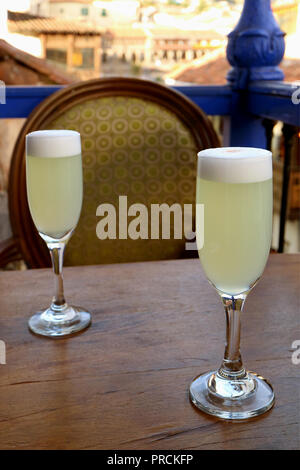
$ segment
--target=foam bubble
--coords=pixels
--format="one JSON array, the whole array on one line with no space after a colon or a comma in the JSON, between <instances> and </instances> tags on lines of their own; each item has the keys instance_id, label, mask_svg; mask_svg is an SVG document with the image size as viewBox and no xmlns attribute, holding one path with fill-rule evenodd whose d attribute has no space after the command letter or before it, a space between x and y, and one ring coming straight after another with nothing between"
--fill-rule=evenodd
<instances>
[{"instance_id":1,"label":"foam bubble","mask_svg":"<svg viewBox=\"0 0 300 470\"><path fill-rule=\"evenodd\" d=\"M198 153L198 176L204 179L221 182L236 183L247 183L264 181L272 178L272 153L267 150L257 148L245 147L225 147L223 148L214 148L203 150Z\"/></svg>"},{"instance_id":2,"label":"foam bubble","mask_svg":"<svg viewBox=\"0 0 300 470\"><path fill-rule=\"evenodd\" d=\"M81 154L81 146L80 135L78 132L70 130L42 130L32 132L26 135L26 154L35 157L66 157Z\"/></svg>"}]
</instances>

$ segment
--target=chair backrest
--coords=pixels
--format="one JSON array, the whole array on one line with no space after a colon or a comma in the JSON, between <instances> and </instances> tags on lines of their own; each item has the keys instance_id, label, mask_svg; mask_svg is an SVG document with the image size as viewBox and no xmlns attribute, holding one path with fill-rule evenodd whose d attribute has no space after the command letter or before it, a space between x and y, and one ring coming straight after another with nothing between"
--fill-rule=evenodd
<instances>
[{"instance_id":1,"label":"chair backrest","mask_svg":"<svg viewBox=\"0 0 300 470\"><path fill-rule=\"evenodd\" d=\"M150 210L150 204L193 204L195 199L196 153L204 148L220 146L219 140L208 117L195 105L181 94L167 87L144 80L125 78L108 78L88 81L69 86L55 93L45 100L30 114L16 142L10 170L9 201L12 229L24 258L30 267L44 267L49 265L48 251L34 227L27 204L25 170L25 134L40 129L71 129L80 132L82 139L84 186L84 201L79 223L66 249L65 265L91 264L176 258L184 257L184 239L156 240L126 240L114 239L98 240L95 227L100 218L96 216L96 209L100 203L111 203L118 210L119 195L126 195L128 207L135 203L143 203Z\"/></svg>"}]
</instances>

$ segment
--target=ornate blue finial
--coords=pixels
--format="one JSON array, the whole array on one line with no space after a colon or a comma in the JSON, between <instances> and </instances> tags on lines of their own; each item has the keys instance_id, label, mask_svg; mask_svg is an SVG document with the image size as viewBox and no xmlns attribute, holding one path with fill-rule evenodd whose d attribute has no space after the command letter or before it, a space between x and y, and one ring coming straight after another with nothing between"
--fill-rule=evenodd
<instances>
[{"instance_id":1,"label":"ornate blue finial","mask_svg":"<svg viewBox=\"0 0 300 470\"><path fill-rule=\"evenodd\" d=\"M261 80L283 80L284 75L278 66L283 57L285 48L284 37L285 33L281 31L273 15L270 4L270 0L245 0L243 10L239 22L233 31L228 35L227 56L229 62L233 67L229 72L227 76L228 81L238 88L245 88L250 81Z\"/></svg>"}]
</instances>

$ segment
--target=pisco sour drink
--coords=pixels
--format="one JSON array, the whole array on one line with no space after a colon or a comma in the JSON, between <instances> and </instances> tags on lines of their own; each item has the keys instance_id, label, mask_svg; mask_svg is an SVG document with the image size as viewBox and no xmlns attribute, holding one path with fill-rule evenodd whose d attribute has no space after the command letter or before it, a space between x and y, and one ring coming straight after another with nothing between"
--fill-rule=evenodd
<instances>
[{"instance_id":1,"label":"pisco sour drink","mask_svg":"<svg viewBox=\"0 0 300 470\"><path fill-rule=\"evenodd\" d=\"M80 134L74 131L64 130L49 131L45 130L31 133L26 136L26 174L28 203L33 220L39 232L55 239L59 239L76 227L81 211L83 193L82 186L82 166Z\"/></svg>"},{"instance_id":2,"label":"pisco sour drink","mask_svg":"<svg viewBox=\"0 0 300 470\"><path fill-rule=\"evenodd\" d=\"M262 149L233 147L209 149L199 152L198 157L197 196L197 203L204 204L204 245L199 251L200 260L207 277L218 290L226 294L234 295L247 291L260 277L264 269L269 254L272 232L272 153ZM200 240L200 233L196 235Z\"/></svg>"}]
</instances>

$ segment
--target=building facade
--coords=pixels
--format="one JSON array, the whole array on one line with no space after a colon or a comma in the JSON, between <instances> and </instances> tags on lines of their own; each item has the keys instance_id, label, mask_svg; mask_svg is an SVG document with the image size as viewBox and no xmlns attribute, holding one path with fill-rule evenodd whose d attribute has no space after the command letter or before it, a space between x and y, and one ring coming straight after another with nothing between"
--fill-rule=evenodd
<instances>
[{"instance_id":1,"label":"building facade","mask_svg":"<svg viewBox=\"0 0 300 470\"><path fill-rule=\"evenodd\" d=\"M31 0L31 7L30 11L32 14L44 16L49 16L62 19L76 19L87 20L95 22L102 26L123 23L129 23L136 20L139 7L139 1L135 0L129 0L125 2L121 0L108 1L96 0Z\"/></svg>"},{"instance_id":2,"label":"building facade","mask_svg":"<svg viewBox=\"0 0 300 470\"><path fill-rule=\"evenodd\" d=\"M78 78L83 79L100 77L101 65L103 29L93 23L57 19L53 17L45 17L28 14L13 12L8 12L8 27L9 31L20 35L39 38L41 45L41 57L45 58Z\"/></svg>"}]
</instances>

